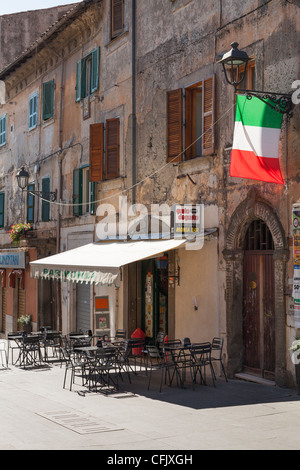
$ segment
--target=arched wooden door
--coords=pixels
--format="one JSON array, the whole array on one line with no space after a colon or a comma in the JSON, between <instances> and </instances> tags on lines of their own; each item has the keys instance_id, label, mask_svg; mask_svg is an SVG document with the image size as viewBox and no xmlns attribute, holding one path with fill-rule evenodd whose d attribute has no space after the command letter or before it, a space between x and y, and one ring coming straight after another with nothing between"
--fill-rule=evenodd
<instances>
[{"instance_id":1,"label":"arched wooden door","mask_svg":"<svg viewBox=\"0 0 300 470\"><path fill-rule=\"evenodd\" d=\"M274 265L273 257L274 251L274 247L271 234L266 224L261 220L254 220L251 224L247 232L245 240L244 271L244 300L243 323L244 357L243 363L245 371L261 376L268 379L274 379L275 367L275 304Z\"/></svg>"}]
</instances>

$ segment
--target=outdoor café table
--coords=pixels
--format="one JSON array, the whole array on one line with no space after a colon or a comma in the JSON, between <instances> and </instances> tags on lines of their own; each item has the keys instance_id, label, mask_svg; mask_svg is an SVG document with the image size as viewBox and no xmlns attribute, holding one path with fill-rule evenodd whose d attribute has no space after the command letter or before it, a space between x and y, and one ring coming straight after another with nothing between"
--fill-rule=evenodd
<instances>
[{"instance_id":1,"label":"outdoor caf\u00e9 table","mask_svg":"<svg viewBox=\"0 0 300 470\"><path fill-rule=\"evenodd\" d=\"M80 347L76 348L76 352L82 355L84 363L84 367L86 374L89 389L93 389L97 391L100 387L100 391L107 390L111 383L114 389L117 389L117 385L109 373L113 371L118 374L119 374L118 364L116 358L116 349L109 344L106 344L101 347L93 346Z\"/></svg>"},{"instance_id":2,"label":"outdoor caf\u00e9 table","mask_svg":"<svg viewBox=\"0 0 300 470\"><path fill-rule=\"evenodd\" d=\"M19 365L24 368L28 366L36 366L41 364L43 360L42 361L41 346L42 336L37 334L32 334L26 335L20 340L20 350Z\"/></svg>"},{"instance_id":3,"label":"outdoor caf\u00e9 table","mask_svg":"<svg viewBox=\"0 0 300 470\"><path fill-rule=\"evenodd\" d=\"M187 368L191 369L191 355L189 346L179 345L168 345L166 342L164 346L166 366L169 370L173 367L173 373L170 379L169 385L171 386L173 382L175 376L180 385L183 389L186 375L186 370Z\"/></svg>"}]
</instances>

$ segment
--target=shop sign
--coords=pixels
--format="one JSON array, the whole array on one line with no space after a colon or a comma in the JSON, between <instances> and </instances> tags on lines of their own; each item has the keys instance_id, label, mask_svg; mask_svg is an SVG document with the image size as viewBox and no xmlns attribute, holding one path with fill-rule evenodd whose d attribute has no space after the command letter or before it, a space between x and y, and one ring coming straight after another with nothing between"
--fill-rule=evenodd
<instances>
[{"instance_id":1,"label":"shop sign","mask_svg":"<svg viewBox=\"0 0 300 470\"><path fill-rule=\"evenodd\" d=\"M300 205L298 204L293 206L292 216L293 232L293 254L294 268L293 291L292 296L294 300L294 313L295 327L300 327Z\"/></svg>"},{"instance_id":2,"label":"shop sign","mask_svg":"<svg viewBox=\"0 0 300 470\"><path fill-rule=\"evenodd\" d=\"M174 237L192 237L196 236L203 235L204 228L203 219L203 205L199 204L193 205L187 204L182 205L174 205Z\"/></svg>"},{"instance_id":3,"label":"shop sign","mask_svg":"<svg viewBox=\"0 0 300 470\"><path fill-rule=\"evenodd\" d=\"M16 268L25 269L25 252L3 252L1 253L0 254L0 268L11 268L18 269Z\"/></svg>"},{"instance_id":4,"label":"shop sign","mask_svg":"<svg viewBox=\"0 0 300 470\"><path fill-rule=\"evenodd\" d=\"M95 280L95 272L83 271L75 271L77 270L72 271L66 270L52 269L44 268L43 270L42 277L60 280L65 281L90 282Z\"/></svg>"}]
</instances>

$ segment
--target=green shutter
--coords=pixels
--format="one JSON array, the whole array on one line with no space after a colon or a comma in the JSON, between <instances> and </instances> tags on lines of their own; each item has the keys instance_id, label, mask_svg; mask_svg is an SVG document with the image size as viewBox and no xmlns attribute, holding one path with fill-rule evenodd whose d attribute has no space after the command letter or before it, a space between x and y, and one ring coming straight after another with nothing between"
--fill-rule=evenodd
<instances>
[{"instance_id":1,"label":"green shutter","mask_svg":"<svg viewBox=\"0 0 300 470\"><path fill-rule=\"evenodd\" d=\"M80 169L75 169L73 172L73 215L76 216L80 216L82 213L82 170Z\"/></svg>"},{"instance_id":2,"label":"green shutter","mask_svg":"<svg viewBox=\"0 0 300 470\"><path fill-rule=\"evenodd\" d=\"M91 86L91 93L92 93L98 89L99 85L99 72L100 52L100 47L98 47L98 48L92 51L92 67Z\"/></svg>"},{"instance_id":3,"label":"green shutter","mask_svg":"<svg viewBox=\"0 0 300 470\"><path fill-rule=\"evenodd\" d=\"M44 121L52 117L53 117L54 94L54 80L45 83L43 83L43 119Z\"/></svg>"},{"instance_id":4,"label":"green shutter","mask_svg":"<svg viewBox=\"0 0 300 470\"><path fill-rule=\"evenodd\" d=\"M5 193L0 193L0 227L3 228L4 226L4 207L5 197Z\"/></svg>"},{"instance_id":5,"label":"green shutter","mask_svg":"<svg viewBox=\"0 0 300 470\"><path fill-rule=\"evenodd\" d=\"M42 221L49 221L50 219L50 203L45 200L50 198L50 178L48 177L42 179L42 198L43 196L42 203Z\"/></svg>"},{"instance_id":6,"label":"green shutter","mask_svg":"<svg viewBox=\"0 0 300 470\"><path fill-rule=\"evenodd\" d=\"M34 191L35 190L35 186L34 184L30 184L28 185L27 202L27 222L29 223L33 223L34 221L34 214L35 196L32 194L30 194L30 191Z\"/></svg>"},{"instance_id":7,"label":"green shutter","mask_svg":"<svg viewBox=\"0 0 300 470\"><path fill-rule=\"evenodd\" d=\"M82 97L81 94L81 84L82 66L82 62L81 60L77 62L76 80L76 102L80 101Z\"/></svg>"},{"instance_id":8,"label":"green shutter","mask_svg":"<svg viewBox=\"0 0 300 470\"><path fill-rule=\"evenodd\" d=\"M90 182L90 212L91 214L95 214L95 182Z\"/></svg>"}]
</instances>

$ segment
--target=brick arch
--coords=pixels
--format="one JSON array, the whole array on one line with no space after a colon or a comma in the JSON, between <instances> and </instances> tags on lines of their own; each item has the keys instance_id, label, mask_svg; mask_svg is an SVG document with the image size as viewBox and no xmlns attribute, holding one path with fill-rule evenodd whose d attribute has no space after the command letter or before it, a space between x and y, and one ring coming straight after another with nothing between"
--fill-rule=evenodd
<instances>
[{"instance_id":1,"label":"brick arch","mask_svg":"<svg viewBox=\"0 0 300 470\"><path fill-rule=\"evenodd\" d=\"M260 219L266 223L272 235L274 243L275 250L283 250L287 249L287 244L282 225L276 214L270 205L265 201L257 199L250 195L251 196L240 204L235 211L231 219L226 238L225 249L230 251L243 249L244 239L248 228L253 220Z\"/></svg>"},{"instance_id":2,"label":"brick arch","mask_svg":"<svg viewBox=\"0 0 300 470\"><path fill-rule=\"evenodd\" d=\"M289 252L283 227L275 212L269 203L257 197L255 192L251 191L248 198L239 204L232 216L225 238L225 247L223 251L223 255L226 262L226 317L227 339L228 372L231 376L242 370L243 360L243 274L244 252L243 248L246 231L253 220L259 218L266 223L272 235L274 243L275 306L275 349L276 355L275 380L278 385L284 385L286 381L286 362L285 299L284 293L285 289L286 266L289 256Z\"/></svg>"}]
</instances>

